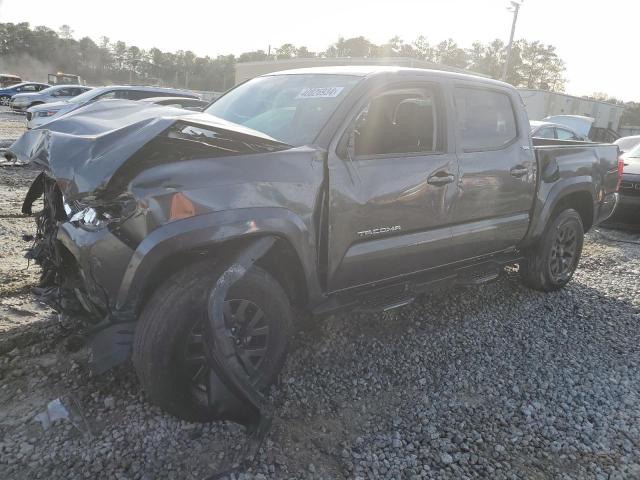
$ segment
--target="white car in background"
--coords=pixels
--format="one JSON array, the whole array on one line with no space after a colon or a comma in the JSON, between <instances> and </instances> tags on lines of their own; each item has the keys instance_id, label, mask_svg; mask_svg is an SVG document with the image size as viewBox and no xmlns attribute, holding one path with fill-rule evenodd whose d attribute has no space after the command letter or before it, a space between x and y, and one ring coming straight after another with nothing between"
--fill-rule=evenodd
<instances>
[{"instance_id":1,"label":"white car in background","mask_svg":"<svg viewBox=\"0 0 640 480\"><path fill-rule=\"evenodd\" d=\"M634 135L636 136L631 136L621 137L612 143L617 144L622 154L625 154L630 152L640 145L640 135Z\"/></svg>"},{"instance_id":2,"label":"white car in background","mask_svg":"<svg viewBox=\"0 0 640 480\"><path fill-rule=\"evenodd\" d=\"M31 107L27 110L27 128L32 129L43 125L54 119L92 102L104 99L115 99L138 100L151 97L183 97L200 99L197 94L184 90L158 87L140 86L107 86L103 87L98 87L81 94L68 100L44 104Z\"/></svg>"}]
</instances>

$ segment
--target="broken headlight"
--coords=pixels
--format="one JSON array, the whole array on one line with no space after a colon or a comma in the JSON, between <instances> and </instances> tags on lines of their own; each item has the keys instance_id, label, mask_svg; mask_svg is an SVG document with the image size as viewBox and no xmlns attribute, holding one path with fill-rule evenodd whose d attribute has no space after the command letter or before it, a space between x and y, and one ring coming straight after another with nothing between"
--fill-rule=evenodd
<instances>
[{"instance_id":1,"label":"broken headlight","mask_svg":"<svg viewBox=\"0 0 640 480\"><path fill-rule=\"evenodd\" d=\"M100 230L112 224L118 224L130 217L135 212L135 201L131 200L116 203L92 206L74 205L79 208L74 209L74 206L64 203L64 208L70 223L86 230L93 231Z\"/></svg>"}]
</instances>

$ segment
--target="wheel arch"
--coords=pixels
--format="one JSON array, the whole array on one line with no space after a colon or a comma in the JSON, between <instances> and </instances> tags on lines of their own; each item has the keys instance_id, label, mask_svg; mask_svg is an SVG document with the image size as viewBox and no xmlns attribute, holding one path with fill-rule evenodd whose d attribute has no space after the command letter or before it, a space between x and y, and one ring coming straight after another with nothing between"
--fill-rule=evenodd
<instances>
[{"instance_id":1,"label":"wheel arch","mask_svg":"<svg viewBox=\"0 0 640 480\"><path fill-rule=\"evenodd\" d=\"M269 208L256 210L280 210L276 212L223 212L177 221L160 228L153 232L137 247L127 268L119 290L116 305L117 310L131 310L138 312L158 286L173 272L197 261L217 261L230 258L250 241L260 236L273 235L277 240L274 245L256 264L270 273L277 279L290 297L292 304L302 306L308 303L311 297L320 295L320 289L313 263L316 257L315 247L303 222L289 210Z\"/></svg>"},{"instance_id":2,"label":"wheel arch","mask_svg":"<svg viewBox=\"0 0 640 480\"><path fill-rule=\"evenodd\" d=\"M592 177L574 177L564 180L558 181L552 184L541 184L532 212L530 228L525 238L521 243L521 247L530 247L544 232L546 227L559 211L568 208L572 208L580 214L585 233L594 225L595 202L594 185Z\"/></svg>"}]
</instances>

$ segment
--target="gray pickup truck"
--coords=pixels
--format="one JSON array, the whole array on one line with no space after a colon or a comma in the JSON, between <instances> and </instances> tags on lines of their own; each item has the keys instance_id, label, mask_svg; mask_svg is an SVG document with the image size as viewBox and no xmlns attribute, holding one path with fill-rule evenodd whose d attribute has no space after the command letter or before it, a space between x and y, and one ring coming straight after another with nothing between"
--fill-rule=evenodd
<instances>
[{"instance_id":1,"label":"gray pickup truck","mask_svg":"<svg viewBox=\"0 0 640 480\"><path fill-rule=\"evenodd\" d=\"M94 105L31 132L15 148L46 167L28 192L22 211L30 215L34 201L44 195L44 209L36 214L37 232L28 255L43 267L39 291L60 313L83 318L96 372L131 357L149 399L180 418L205 421L219 417L254 423L265 407L262 391L274 382L284 361L294 321L302 315L318 317L346 309L387 310L408 304L421 294L443 285L480 283L496 278L504 266L517 264L525 285L546 292L562 288L572 277L580 258L584 233L613 214L621 172L617 145L532 138L524 105L513 86L484 78L438 71L382 67L343 67L295 70L262 76L235 87L198 115L164 107L122 106L117 112Z\"/></svg>"}]
</instances>

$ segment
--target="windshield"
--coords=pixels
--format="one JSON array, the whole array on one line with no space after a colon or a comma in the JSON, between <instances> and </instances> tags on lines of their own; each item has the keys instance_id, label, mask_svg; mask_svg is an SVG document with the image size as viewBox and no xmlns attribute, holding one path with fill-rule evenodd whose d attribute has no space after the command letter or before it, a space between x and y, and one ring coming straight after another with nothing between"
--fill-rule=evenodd
<instances>
[{"instance_id":1,"label":"windshield","mask_svg":"<svg viewBox=\"0 0 640 480\"><path fill-rule=\"evenodd\" d=\"M311 143L345 96L361 78L356 76L319 74L298 74L288 75L284 74L255 78L230 91L212 104L205 112L215 116L259 131L290 145L299 146Z\"/></svg>"}]
</instances>

